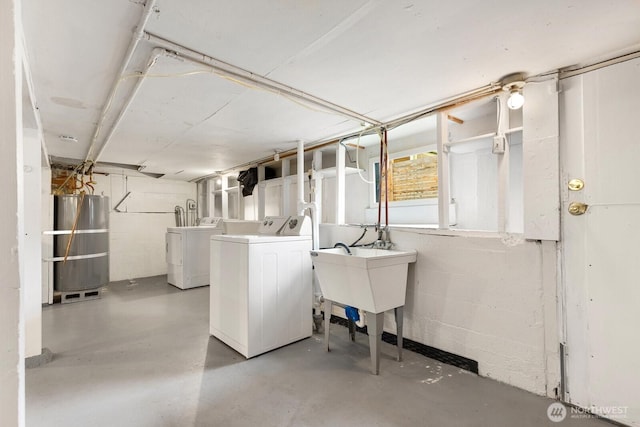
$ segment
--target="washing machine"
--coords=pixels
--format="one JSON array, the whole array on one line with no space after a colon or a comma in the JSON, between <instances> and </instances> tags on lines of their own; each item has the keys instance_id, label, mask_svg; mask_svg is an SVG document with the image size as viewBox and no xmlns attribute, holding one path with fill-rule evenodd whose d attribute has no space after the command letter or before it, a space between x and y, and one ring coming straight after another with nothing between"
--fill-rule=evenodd
<instances>
[{"instance_id":1,"label":"washing machine","mask_svg":"<svg viewBox=\"0 0 640 427\"><path fill-rule=\"evenodd\" d=\"M230 346L247 359L308 337L312 335L312 268L310 256L312 245L310 219L303 216L288 217L265 217L260 226L259 233L255 235L213 235L210 239L211 268L210 273L210 334Z\"/></svg>"},{"instance_id":2,"label":"washing machine","mask_svg":"<svg viewBox=\"0 0 640 427\"><path fill-rule=\"evenodd\" d=\"M215 217L202 218L199 226L177 227L168 227L166 234L166 254L168 283L184 290L196 287L209 285L209 240L212 235L218 235L224 233L224 223L222 218Z\"/></svg>"}]
</instances>

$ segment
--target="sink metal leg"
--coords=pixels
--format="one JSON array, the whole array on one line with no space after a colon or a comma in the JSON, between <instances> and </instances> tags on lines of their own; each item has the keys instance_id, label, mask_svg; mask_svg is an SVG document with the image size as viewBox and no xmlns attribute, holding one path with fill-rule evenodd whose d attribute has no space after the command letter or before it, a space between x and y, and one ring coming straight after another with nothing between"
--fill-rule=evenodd
<instances>
[{"instance_id":1,"label":"sink metal leg","mask_svg":"<svg viewBox=\"0 0 640 427\"><path fill-rule=\"evenodd\" d=\"M355 341L355 336L356 328L354 320L348 319L348 328L349 334L351 341Z\"/></svg>"},{"instance_id":2,"label":"sink metal leg","mask_svg":"<svg viewBox=\"0 0 640 427\"><path fill-rule=\"evenodd\" d=\"M395 318L397 326L397 361L402 361L403 337L403 305L394 309Z\"/></svg>"},{"instance_id":3,"label":"sink metal leg","mask_svg":"<svg viewBox=\"0 0 640 427\"><path fill-rule=\"evenodd\" d=\"M366 315L370 349L371 361L371 372L375 375L379 375L381 342L384 320L384 312L375 314L367 312Z\"/></svg>"},{"instance_id":4,"label":"sink metal leg","mask_svg":"<svg viewBox=\"0 0 640 427\"><path fill-rule=\"evenodd\" d=\"M327 352L331 351L330 350L329 345L330 323L331 316L332 310L332 301L326 300L325 298L324 303L324 344Z\"/></svg>"}]
</instances>

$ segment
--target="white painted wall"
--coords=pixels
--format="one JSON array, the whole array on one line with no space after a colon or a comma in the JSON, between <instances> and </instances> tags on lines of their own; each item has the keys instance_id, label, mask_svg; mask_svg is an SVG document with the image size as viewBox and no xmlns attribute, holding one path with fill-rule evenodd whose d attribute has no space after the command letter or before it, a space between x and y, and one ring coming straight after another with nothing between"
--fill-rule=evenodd
<instances>
[{"instance_id":1,"label":"white painted wall","mask_svg":"<svg viewBox=\"0 0 640 427\"><path fill-rule=\"evenodd\" d=\"M345 223L350 224L366 223L365 210L369 205L369 184L367 184L356 174L350 174L345 177ZM322 180L323 184L322 197L322 209L322 223L335 223L335 213L336 209L335 201L336 177L327 177ZM363 176L367 177L364 171Z\"/></svg>"},{"instance_id":2,"label":"white painted wall","mask_svg":"<svg viewBox=\"0 0 640 427\"><path fill-rule=\"evenodd\" d=\"M509 175L510 173L509 182L508 207L509 211L506 231L516 233L524 233L524 216L523 171L523 155L522 132L518 132L509 135L508 138L510 146L509 155Z\"/></svg>"},{"instance_id":3,"label":"white painted wall","mask_svg":"<svg viewBox=\"0 0 640 427\"><path fill-rule=\"evenodd\" d=\"M25 358L41 354L42 348L42 250L41 188L42 184L41 176L42 172L41 164L41 144L37 130L25 129L23 133L23 157L24 165L23 170L24 176L22 192L23 196L24 230L22 237L21 255L23 266L22 282L24 289L24 311L26 335Z\"/></svg>"},{"instance_id":4,"label":"white painted wall","mask_svg":"<svg viewBox=\"0 0 640 427\"><path fill-rule=\"evenodd\" d=\"M555 308L555 271L556 250L554 241L542 243L522 240L505 240L495 235L488 237L476 237L438 235L436 231L399 230L393 229L390 236L398 249L417 249L418 262L410 269L405 310L404 334L407 338L478 361L480 375L492 378L538 394L553 396L559 381L559 365ZM321 247L331 246L338 241L350 243L360 236L361 228L321 225ZM396 332L392 315L386 315L385 330ZM368 241L374 236L371 231L363 241Z\"/></svg>"},{"instance_id":5,"label":"white painted wall","mask_svg":"<svg viewBox=\"0 0 640 427\"><path fill-rule=\"evenodd\" d=\"M23 223L18 200L22 170L22 44L18 35L22 33L21 27L20 0L0 0L0 52L0 89L3 99L0 106L0 180L3 186L2 199L0 206L0 293L0 341L2 348L0 355L0 426L25 426L24 379L24 321L21 291L18 237Z\"/></svg>"},{"instance_id":6,"label":"white painted wall","mask_svg":"<svg viewBox=\"0 0 640 427\"><path fill-rule=\"evenodd\" d=\"M196 199L196 184L184 182L142 177L135 177L112 173L108 176L94 175L97 182L95 193L110 197L109 233L110 255L110 280L115 281L166 274L167 268L165 256L166 252L165 239L166 228L175 226L174 205L184 206L187 198ZM117 212L112 209L130 190L133 194L117 208L124 212Z\"/></svg>"},{"instance_id":7,"label":"white painted wall","mask_svg":"<svg viewBox=\"0 0 640 427\"><path fill-rule=\"evenodd\" d=\"M525 86L523 91L526 101L523 114L523 154L524 233L527 238L545 240L559 240L560 236L559 149L559 127L557 82L555 79L543 82L529 84Z\"/></svg>"},{"instance_id":8,"label":"white painted wall","mask_svg":"<svg viewBox=\"0 0 640 427\"><path fill-rule=\"evenodd\" d=\"M54 275L53 263L45 260L53 258L54 252L54 248L53 243L54 239L53 235L47 234L42 234L42 254L43 258L42 265L42 271L41 300L43 304L53 304ZM51 193L51 178L52 176L50 168L42 168L41 173L41 230L48 231L54 229L53 218L53 197Z\"/></svg>"},{"instance_id":9,"label":"white painted wall","mask_svg":"<svg viewBox=\"0 0 640 427\"><path fill-rule=\"evenodd\" d=\"M525 129L523 136L513 135L510 165L511 181L508 208L512 218L507 229L530 232L527 236L540 240L527 240L520 234L501 235L497 233L416 229L391 229L391 239L399 249L417 249L418 261L410 270L405 311L405 336L410 339L478 361L480 374L538 394L555 397L560 380L559 331L557 309L557 273L558 167L557 95L554 81L534 85L527 100L528 109L522 113ZM452 193L457 200L458 228L486 230L497 230L497 161L489 146L485 149L454 153L452 157ZM331 247L337 241L351 243L362 233L360 228L324 224L321 229L321 247ZM492 116L472 122L472 135L459 131L456 137L466 137L496 131ZM418 138L407 138L389 146L391 152L417 146ZM395 325L391 316L386 316L386 330L395 331ZM325 186L324 201L333 197L331 186ZM370 242L375 236L370 232L362 241ZM377 156L370 147L366 155ZM517 116L514 125L521 121Z\"/></svg>"},{"instance_id":10,"label":"white painted wall","mask_svg":"<svg viewBox=\"0 0 640 427\"><path fill-rule=\"evenodd\" d=\"M461 229L494 231L498 230L498 157L491 152L492 137L481 141L469 143L475 147L458 147L452 148L449 154L450 164L450 195L455 201L457 216L457 223L456 228Z\"/></svg>"}]
</instances>

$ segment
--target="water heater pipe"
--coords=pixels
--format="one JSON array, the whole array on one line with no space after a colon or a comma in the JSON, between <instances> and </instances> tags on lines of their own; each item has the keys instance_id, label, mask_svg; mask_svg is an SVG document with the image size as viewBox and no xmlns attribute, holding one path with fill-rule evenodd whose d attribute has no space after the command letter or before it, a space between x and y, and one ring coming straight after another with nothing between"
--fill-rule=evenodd
<instances>
[{"instance_id":1,"label":"water heater pipe","mask_svg":"<svg viewBox=\"0 0 640 427\"><path fill-rule=\"evenodd\" d=\"M297 147L297 179L298 201L298 214L303 215L308 208L311 212L312 230L312 250L319 250L319 218L317 218L317 206L315 202L305 202L304 197L304 143L300 140Z\"/></svg>"},{"instance_id":2,"label":"water heater pipe","mask_svg":"<svg viewBox=\"0 0 640 427\"><path fill-rule=\"evenodd\" d=\"M319 250L319 222L317 205L314 201L310 202L305 202L304 197L304 143L300 139L297 144L297 179L298 201L298 214L303 216L307 209L309 209L312 223L312 250ZM312 278L313 284L313 305L314 317L320 317L322 309L322 293L315 274L314 273Z\"/></svg>"}]
</instances>

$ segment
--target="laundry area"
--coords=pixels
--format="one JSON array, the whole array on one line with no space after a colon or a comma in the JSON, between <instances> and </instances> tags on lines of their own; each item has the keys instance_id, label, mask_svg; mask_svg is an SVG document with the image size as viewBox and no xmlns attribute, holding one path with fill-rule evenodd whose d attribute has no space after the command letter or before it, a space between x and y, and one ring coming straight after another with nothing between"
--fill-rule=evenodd
<instances>
[{"instance_id":1,"label":"laundry area","mask_svg":"<svg viewBox=\"0 0 640 427\"><path fill-rule=\"evenodd\" d=\"M0 17L4 58L0 60L2 177L6 188L1 231L0 337L6 344L0 358L0 426L328 426L333 425L428 426L640 426L639 371L640 348L634 328L640 321L638 194L640 147L635 126L640 108L640 5L637 1L559 0L523 3L402 1L248 2L144 0L81 4L67 0L36 2L0 0L6 13Z\"/></svg>"}]
</instances>

